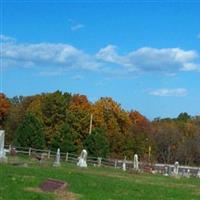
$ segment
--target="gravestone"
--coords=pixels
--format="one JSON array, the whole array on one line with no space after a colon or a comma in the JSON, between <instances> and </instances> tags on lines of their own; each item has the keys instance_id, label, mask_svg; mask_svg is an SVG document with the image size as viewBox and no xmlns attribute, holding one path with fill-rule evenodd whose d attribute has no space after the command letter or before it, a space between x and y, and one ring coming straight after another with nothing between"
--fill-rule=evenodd
<instances>
[{"instance_id":1,"label":"gravestone","mask_svg":"<svg viewBox=\"0 0 200 200\"><path fill-rule=\"evenodd\" d=\"M100 168L102 159L101 157L98 157L98 165Z\"/></svg>"},{"instance_id":2,"label":"gravestone","mask_svg":"<svg viewBox=\"0 0 200 200\"><path fill-rule=\"evenodd\" d=\"M165 166L164 169L165 171L164 176L169 176L168 171L168 166Z\"/></svg>"},{"instance_id":3,"label":"gravestone","mask_svg":"<svg viewBox=\"0 0 200 200\"><path fill-rule=\"evenodd\" d=\"M14 148L12 147L10 151L11 156L16 156L17 152L16 153L16 148Z\"/></svg>"},{"instance_id":4,"label":"gravestone","mask_svg":"<svg viewBox=\"0 0 200 200\"><path fill-rule=\"evenodd\" d=\"M197 173L197 178L200 178L200 167Z\"/></svg>"},{"instance_id":5,"label":"gravestone","mask_svg":"<svg viewBox=\"0 0 200 200\"><path fill-rule=\"evenodd\" d=\"M178 176L179 170L179 162L177 160L174 165L174 176Z\"/></svg>"},{"instance_id":6,"label":"gravestone","mask_svg":"<svg viewBox=\"0 0 200 200\"><path fill-rule=\"evenodd\" d=\"M79 157L78 156L78 161L77 166L78 166L82 168L86 168L87 166L87 161L86 163L87 159L87 151L84 149L83 149Z\"/></svg>"},{"instance_id":7,"label":"gravestone","mask_svg":"<svg viewBox=\"0 0 200 200\"><path fill-rule=\"evenodd\" d=\"M7 160L6 157L5 150L4 149L5 131L4 130L0 130L0 162L3 162Z\"/></svg>"},{"instance_id":8,"label":"gravestone","mask_svg":"<svg viewBox=\"0 0 200 200\"><path fill-rule=\"evenodd\" d=\"M137 170L135 171L139 170L139 168L138 155L136 154L134 154L134 160L133 164L134 166L134 170Z\"/></svg>"},{"instance_id":9,"label":"gravestone","mask_svg":"<svg viewBox=\"0 0 200 200\"><path fill-rule=\"evenodd\" d=\"M57 150L55 162L54 162L53 166L57 167L60 166L60 149L58 148Z\"/></svg>"},{"instance_id":10,"label":"gravestone","mask_svg":"<svg viewBox=\"0 0 200 200\"><path fill-rule=\"evenodd\" d=\"M186 177L189 178L190 178L191 175L190 170L189 168L187 171Z\"/></svg>"},{"instance_id":11,"label":"gravestone","mask_svg":"<svg viewBox=\"0 0 200 200\"><path fill-rule=\"evenodd\" d=\"M187 171L188 170L184 169L182 171L182 176L185 177L187 176Z\"/></svg>"},{"instance_id":12,"label":"gravestone","mask_svg":"<svg viewBox=\"0 0 200 200\"><path fill-rule=\"evenodd\" d=\"M126 156L123 161L122 166L123 171L126 171Z\"/></svg>"}]
</instances>

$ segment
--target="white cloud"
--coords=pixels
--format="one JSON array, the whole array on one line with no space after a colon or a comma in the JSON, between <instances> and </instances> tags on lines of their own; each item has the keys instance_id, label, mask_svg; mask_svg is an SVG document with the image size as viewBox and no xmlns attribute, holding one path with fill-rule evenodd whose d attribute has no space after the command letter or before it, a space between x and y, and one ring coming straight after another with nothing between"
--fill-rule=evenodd
<instances>
[{"instance_id":1,"label":"white cloud","mask_svg":"<svg viewBox=\"0 0 200 200\"><path fill-rule=\"evenodd\" d=\"M81 23L76 22L74 19L68 19L68 21L70 25L70 30L72 31L76 31L85 27L85 25Z\"/></svg>"},{"instance_id":2,"label":"white cloud","mask_svg":"<svg viewBox=\"0 0 200 200\"><path fill-rule=\"evenodd\" d=\"M108 46L100 50L97 54L97 58L102 60L105 62L120 65L129 71L137 71L150 72L154 71L165 72L169 73L181 71L190 71L199 69L199 64L194 62L198 57L198 53L192 50L186 51L179 48L171 48L159 49L147 47L143 47L141 48L124 55L119 55L116 50L116 46L108 45Z\"/></svg>"},{"instance_id":3,"label":"white cloud","mask_svg":"<svg viewBox=\"0 0 200 200\"><path fill-rule=\"evenodd\" d=\"M11 42L15 42L15 39L11 37L0 34L0 42L2 43L7 42L5 43Z\"/></svg>"},{"instance_id":4,"label":"white cloud","mask_svg":"<svg viewBox=\"0 0 200 200\"><path fill-rule=\"evenodd\" d=\"M187 94L187 90L184 88L177 88L173 89L163 88L162 89L158 89L150 92L150 95L157 96L175 96L179 97L186 96Z\"/></svg>"},{"instance_id":5,"label":"white cloud","mask_svg":"<svg viewBox=\"0 0 200 200\"><path fill-rule=\"evenodd\" d=\"M69 28L73 31L76 31L85 27L83 24L74 24L76 25L73 25Z\"/></svg>"},{"instance_id":6,"label":"white cloud","mask_svg":"<svg viewBox=\"0 0 200 200\"><path fill-rule=\"evenodd\" d=\"M25 67L51 67L73 69L79 68L77 69L97 70L100 66L98 62L96 62L92 56L87 54L80 50L70 45L66 44L58 43L59 44L47 43L29 44L9 43L5 43L2 48L1 55L4 65L10 66Z\"/></svg>"},{"instance_id":7,"label":"white cloud","mask_svg":"<svg viewBox=\"0 0 200 200\"><path fill-rule=\"evenodd\" d=\"M0 56L2 58L4 67L22 67L31 68L36 67L41 68L44 74L46 73L50 75L52 70L52 75L56 75L55 71L61 69L61 73L65 70L77 69L98 71L107 74L121 76L138 73L160 73L174 75L182 71L200 71L200 67L199 56L197 52L193 50L185 50L178 48L166 48L160 49L147 47L143 47L127 53L125 54L120 54L117 52L118 48L113 45L109 45L101 49L95 54L89 54L71 45L62 43L38 43L34 44L30 43L22 43L16 42L14 38L1 35L2 45Z\"/></svg>"}]
</instances>

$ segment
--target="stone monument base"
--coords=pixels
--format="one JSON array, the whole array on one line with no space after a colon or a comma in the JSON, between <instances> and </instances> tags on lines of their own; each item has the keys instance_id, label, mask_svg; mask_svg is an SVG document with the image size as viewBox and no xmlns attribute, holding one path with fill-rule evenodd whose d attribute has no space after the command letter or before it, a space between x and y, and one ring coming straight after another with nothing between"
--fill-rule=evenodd
<instances>
[{"instance_id":1,"label":"stone monument base","mask_svg":"<svg viewBox=\"0 0 200 200\"><path fill-rule=\"evenodd\" d=\"M60 163L56 162L54 162L53 165L55 167L59 167L60 165Z\"/></svg>"}]
</instances>

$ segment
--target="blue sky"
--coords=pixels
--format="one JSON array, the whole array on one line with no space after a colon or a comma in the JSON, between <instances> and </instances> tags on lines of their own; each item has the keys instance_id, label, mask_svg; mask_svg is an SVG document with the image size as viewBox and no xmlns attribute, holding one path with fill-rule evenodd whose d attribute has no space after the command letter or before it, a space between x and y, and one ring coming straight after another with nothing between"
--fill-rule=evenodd
<instances>
[{"instance_id":1,"label":"blue sky","mask_svg":"<svg viewBox=\"0 0 200 200\"><path fill-rule=\"evenodd\" d=\"M149 118L160 117L175 117L181 112L187 112L192 115L200 115L200 39L200 3L191 3L184 1L177 3L148 2L122 3L122 1L112 1L108 3L87 1L59 1L55 2L35 1L7 1L1 3L1 65L2 69L1 74L3 92L10 97L17 95L30 95L43 92L51 92L57 90L85 94L93 102L102 96L110 96L119 103L127 110L137 110Z\"/></svg>"}]
</instances>

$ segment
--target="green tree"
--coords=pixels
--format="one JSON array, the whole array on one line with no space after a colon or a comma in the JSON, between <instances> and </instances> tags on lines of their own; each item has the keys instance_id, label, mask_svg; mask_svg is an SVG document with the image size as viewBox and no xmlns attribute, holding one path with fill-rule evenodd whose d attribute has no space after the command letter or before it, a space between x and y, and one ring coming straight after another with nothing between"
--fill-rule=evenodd
<instances>
[{"instance_id":1,"label":"green tree","mask_svg":"<svg viewBox=\"0 0 200 200\"><path fill-rule=\"evenodd\" d=\"M24 147L43 148L44 148L45 144L43 129L41 122L32 114L31 113L27 113L25 116L24 120L22 121L17 129L16 134L16 138L14 142L15 145Z\"/></svg>"},{"instance_id":2,"label":"green tree","mask_svg":"<svg viewBox=\"0 0 200 200\"><path fill-rule=\"evenodd\" d=\"M77 148L76 144L75 146L76 135L78 135L74 132L72 130L68 124L66 122L60 129L57 133L53 138L51 143L51 147L55 150L58 148L60 148L62 152L67 152L71 153L76 152Z\"/></svg>"},{"instance_id":3,"label":"green tree","mask_svg":"<svg viewBox=\"0 0 200 200\"><path fill-rule=\"evenodd\" d=\"M180 113L177 118L177 120L181 121L186 122L189 120L190 120L191 116L186 112L182 112L184 113Z\"/></svg>"},{"instance_id":4,"label":"green tree","mask_svg":"<svg viewBox=\"0 0 200 200\"><path fill-rule=\"evenodd\" d=\"M87 149L89 154L93 156L100 157L106 157L109 151L109 147L107 139L105 135L105 133L103 129L97 128L92 131L91 135L90 135L86 138L85 143L86 149Z\"/></svg>"}]
</instances>

